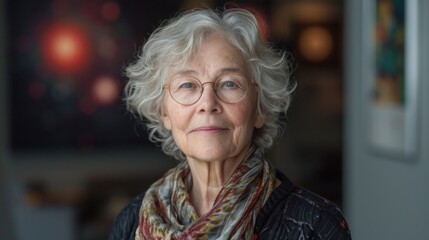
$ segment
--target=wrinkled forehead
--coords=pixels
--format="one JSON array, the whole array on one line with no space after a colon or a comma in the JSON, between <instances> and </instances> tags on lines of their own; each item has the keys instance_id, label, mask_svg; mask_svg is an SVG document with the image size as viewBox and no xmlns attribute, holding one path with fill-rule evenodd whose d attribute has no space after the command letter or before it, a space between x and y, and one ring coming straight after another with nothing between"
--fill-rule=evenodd
<instances>
[{"instance_id":1,"label":"wrinkled forehead","mask_svg":"<svg viewBox=\"0 0 429 240\"><path fill-rule=\"evenodd\" d=\"M214 65L214 72L219 71L233 71L248 76L249 71L247 62L244 57L242 51L223 35L216 33L210 33L201 38L190 48L185 50L182 45L177 47L183 49L182 54L178 54L174 57L170 57L168 60L168 64L166 64L167 80L176 74L197 71L198 67L205 64L208 65ZM212 63L212 56L214 61ZM211 49L207 48L214 47Z\"/></svg>"}]
</instances>

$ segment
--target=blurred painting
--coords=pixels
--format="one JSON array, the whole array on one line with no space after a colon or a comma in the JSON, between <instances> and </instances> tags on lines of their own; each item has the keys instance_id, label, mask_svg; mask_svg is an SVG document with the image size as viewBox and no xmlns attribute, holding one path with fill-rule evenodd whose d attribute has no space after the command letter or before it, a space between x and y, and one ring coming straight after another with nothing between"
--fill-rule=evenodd
<instances>
[{"instance_id":1,"label":"blurred painting","mask_svg":"<svg viewBox=\"0 0 429 240\"><path fill-rule=\"evenodd\" d=\"M370 145L379 153L402 159L410 159L416 153L417 129L416 131L417 118L416 114L417 108L417 71L415 67L417 66L417 45L416 15L417 9L412 10L414 14L408 14L412 8L416 7L414 1L396 0L377 0L375 3L375 19L372 31L373 30L375 38L372 44L374 47L374 70L372 82L372 90L370 108L369 133Z\"/></svg>"},{"instance_id":2,"label":"blurred painting","mask_svg":"<svg viewBox=\"0 0 429 240\"><path fill-rule=\"evenodd\" d=\"M377 0L377 11L375 31L376 63L376 77L374 93L374 103L382 105L403 105L405 98L404 83L405 61L404 29L405 19L405 4L404 0Z\"/></svg>"}]
</instances>

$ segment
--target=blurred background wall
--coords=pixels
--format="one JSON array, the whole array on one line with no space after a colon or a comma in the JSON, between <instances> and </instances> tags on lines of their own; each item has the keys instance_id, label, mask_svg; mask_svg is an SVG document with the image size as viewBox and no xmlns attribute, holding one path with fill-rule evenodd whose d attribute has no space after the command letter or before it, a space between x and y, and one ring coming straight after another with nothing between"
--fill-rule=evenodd
<instances>
[{"instance_id":1,"label":"blurred background wall","mask_svg":"<svg viewBox=\"0 0 429 240\"><path fill-rule=\"evenodd\" d=\"M408 129L409 133L413 133L410 140L413 144L408 151L395 151L394 147L383 146L384 152L379 145L370 144L369 137L371 133L368 127L374 104L374 92L367 90L371 87L371 65L374 61L371 51L375 44L383 36L371 30L371 20L375 20L375 9L372 1L347 1L345 9L345 39L346 63L345 67L346 87L345 127L346 131L345 139L344 172L345 180L344 197L345 207L353 234L354 239L426 239L429 225L429 208L427 204L429 200L429 126L429 100L428 63L429 49L427 45L429 34L427 25L429 6L428 1L405 1L406 10L405 19L413 22L405 27L405 39L406 51L415 51L415 55L405 56L405 65L413 71L405 75L407 83L411 83L415 81L416 85L406 86L410 91L404 101L405 108L416 108L410 121L412 126ZM404 126L403 119L394 116L379 128L389 127L388 136ZM378 103L377 107L390 107L396 104ZM392 12L389 6L384 13L377 15L381 18L382 14ZM398 139L405 138L408 133L404 132ZM406 146L408 142L403 142L399 147ZM394 55L386 59L395 59ZM388 137L383 141L390 142ZM390 98L388 102L396 102Z\"/></svg>"},{"instance_id":2,"label":"blurred background wall","mask_svg":"<svg viewBox=\"0 0 429 240\"><path fill-rule=\"evenodd\" d=\"M146 139L146 133L140 122L125 111L121 92L126 79L123 75L123 67L133 60L138 50L148 36L164 19L174 16L177 11L203 6L213 7L224 6L227 1L213 0L200 1L192 0L170 1L58 0L16 1L0 1L0 90L0 221L0 239L105 239L114 218L121 208L134 196L143 191L156 179L176 163ZM376 58L372 53L377 42L378 23L377 16L401 16L403 1L303 0L249 1L234 1L237 5L253 11L266 25L260 25L265 38L293 55L293 79L299 84L286 120L285 135L275 143L269 154L270 160L296 183L333 201L342 208L349 222L354 239L423 239L428 222L429 208L424 205L428 201L429 155L427 148L429 130L425 123L429 121L428 82L423 79L427 74L427 48L428 32L421 23L427 22L428 2L416 0L411 15L416 16L418 57L412 61L407 57L405 62L417 66L418 86L411 94L417 96L416 139L412 154L404 154L400 151L379 151L370 144L371 108L378 105L379 91L373 89L374 83L385 83L385 75L372 75L376 70ZM381 69L393 59L402 59L401 44L396 44L392 55L381 57ZM393 97L388 102L402 110L409 106L404 99ZM402 96L404 80L387 80L387 90L394 83L401 83L393 92ZM399 37L395 38L400 40L401 27L394 27Z\"/></svg>"}]
</instances>

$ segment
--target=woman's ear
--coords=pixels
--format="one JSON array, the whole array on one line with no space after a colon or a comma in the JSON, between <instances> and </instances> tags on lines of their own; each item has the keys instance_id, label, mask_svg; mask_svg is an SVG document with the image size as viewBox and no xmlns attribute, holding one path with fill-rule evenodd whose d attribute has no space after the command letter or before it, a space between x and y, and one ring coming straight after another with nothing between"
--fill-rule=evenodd
<instances>
[{"instance_id":1,"label":"woman's ear","mask_svg":"<svg viewBox=\"0 0 429 240\"><path fill-rule=\"evenodd\" d=\"M171 130L172 126L171 125L171 120L168 113L165 108L164 103L162 103L161 110L160 109L161 117L162 121L165 128L169 130Z\"/></svg>"},{"instance_id":2,"label":"woman's ear","mask_svg":"<svg viewBox=\"0 0 429 240\"><path fill-rule=\"evenodd\" d=\"M259 128L258 129L263 127L265 120L263 119L265 119L263 115L259 113L257 113L257 115L255 119L255 128Z\"/></svg>"}]
</instances>

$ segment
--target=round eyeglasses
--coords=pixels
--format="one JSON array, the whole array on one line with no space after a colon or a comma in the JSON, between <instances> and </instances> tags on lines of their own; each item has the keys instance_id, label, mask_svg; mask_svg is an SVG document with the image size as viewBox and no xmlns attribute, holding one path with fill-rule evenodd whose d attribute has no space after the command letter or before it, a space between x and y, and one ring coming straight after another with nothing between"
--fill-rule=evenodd
<instances>
[{"instance_id":1,"label":"round eyeglasses","mask_svg":"<svg viewBox=\"0 0 429 240\"><path fill-rule=\"evenodd\" d=\"M170 94L173 99L180 104L185 105L191 105L197 102L201 97L203 93L205 84L213 84L213 88L216 96L222 101L226 103L236 103L242 100L246 95L248 91L249 85L248 80L242 76L238 75L226 75L219 78L214 82L205 82L203 85L197 78L189 76L182 76L175 78L168 84L164 85L164 89L168 88ZM252 85L254 84L252 81Z\"/></svg>"}]
</instances>

